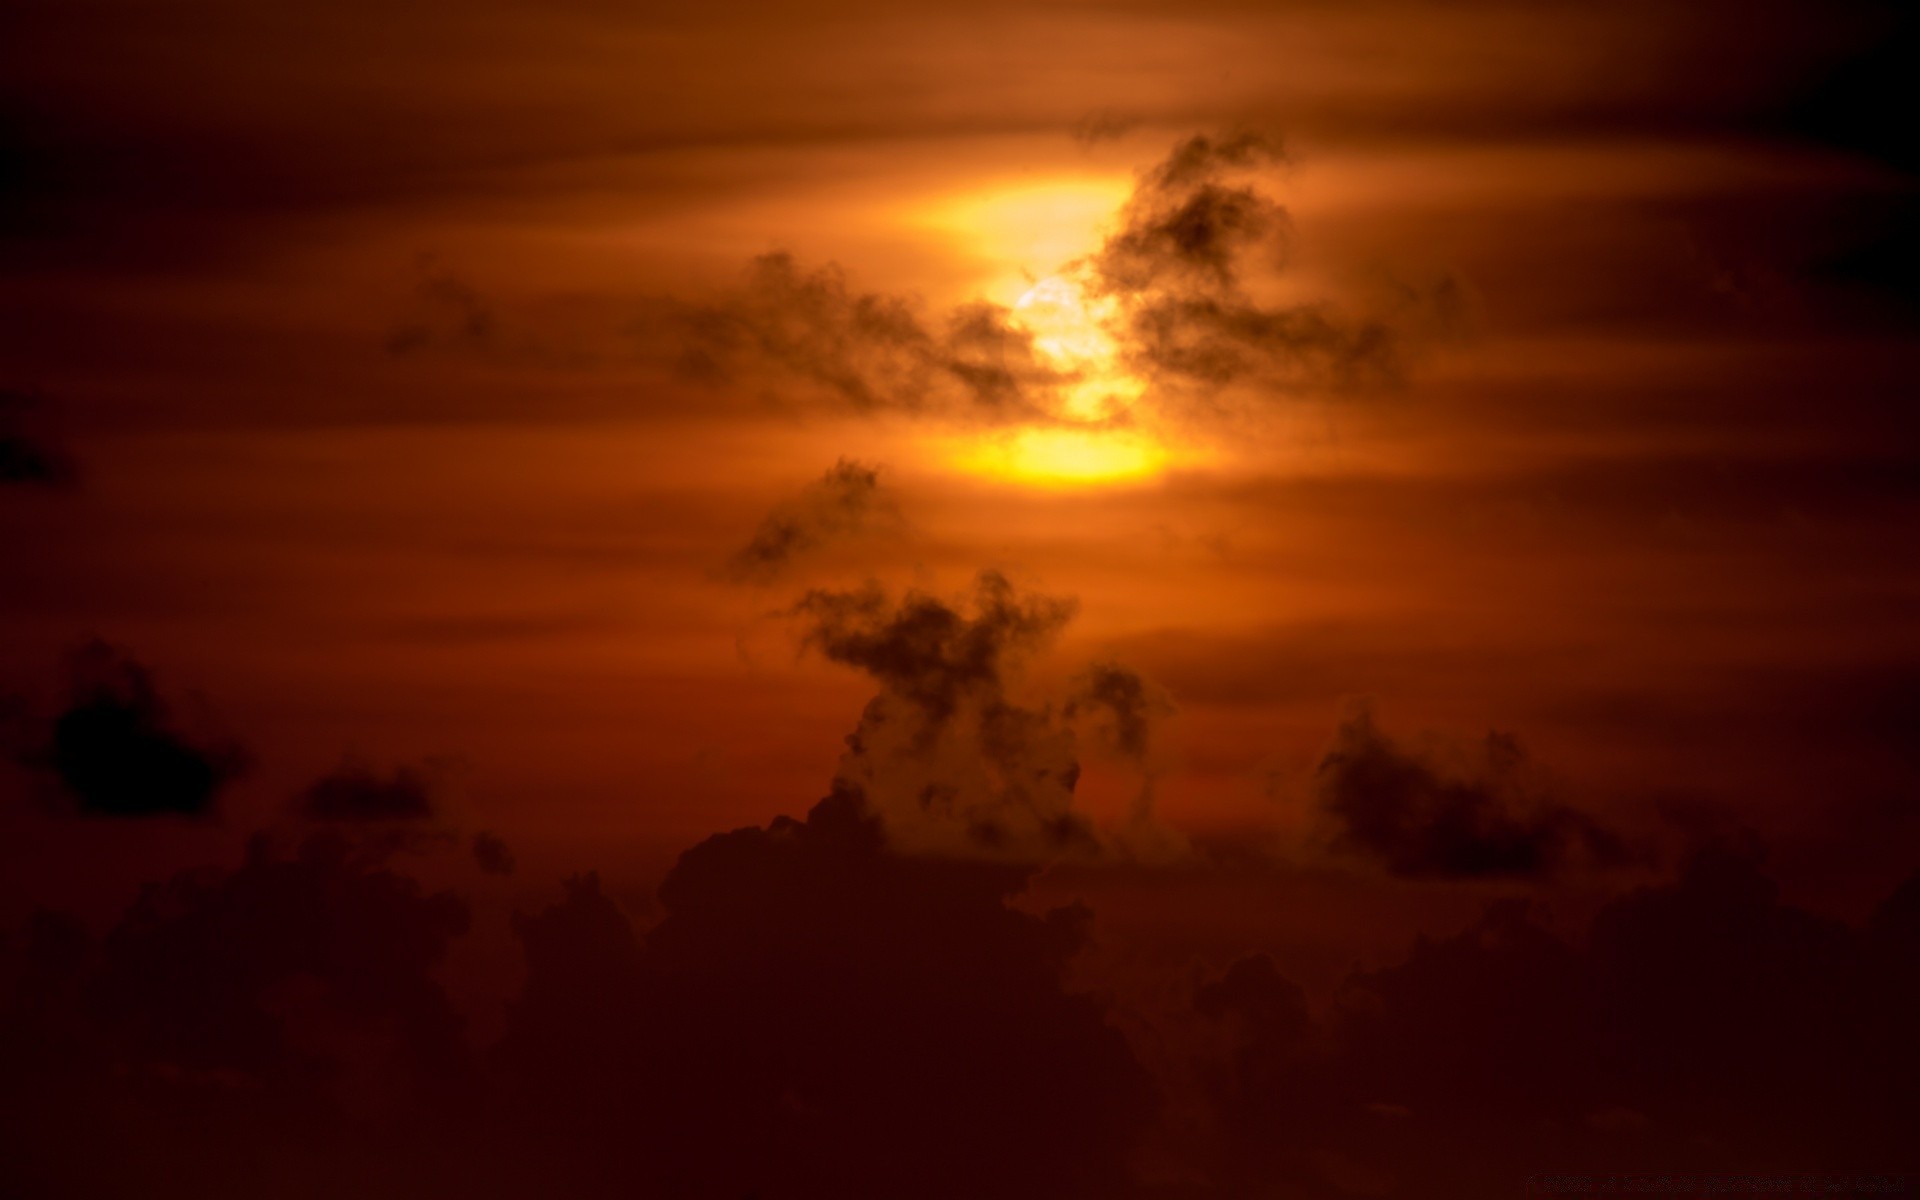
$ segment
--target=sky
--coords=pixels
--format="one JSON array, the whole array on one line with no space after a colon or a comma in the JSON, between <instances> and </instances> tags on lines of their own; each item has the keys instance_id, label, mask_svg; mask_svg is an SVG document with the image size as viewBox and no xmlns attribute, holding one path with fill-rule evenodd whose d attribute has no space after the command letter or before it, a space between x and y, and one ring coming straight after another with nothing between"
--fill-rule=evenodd
<instances>
[{"instance_id":1,"label":"sky","mask_svg":"<svg viewBox=\"0 0 1920 1200\"><path fill-rule=\"evenodd\" d=\"M1792 1176L1845 1195L1910 1186L1920 987L1920 417L1911 15L1877 3L1125 3L802 5L736 0L675 12L604 0L298 4L16 0L0 12L0 1087L0 1191L18 1196L1324 1197L1600 1195Z\"/></svg>"}]
</instances>

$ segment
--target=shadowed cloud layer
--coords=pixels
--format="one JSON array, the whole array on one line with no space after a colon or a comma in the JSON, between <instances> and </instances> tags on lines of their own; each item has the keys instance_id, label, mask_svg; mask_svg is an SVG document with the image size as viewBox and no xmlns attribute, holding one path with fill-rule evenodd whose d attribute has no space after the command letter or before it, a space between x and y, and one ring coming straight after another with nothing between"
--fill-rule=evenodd
<instances>
[{"instance_id":1,"label":"shadowed cloud layer","mask_svg":"<svg viewBox=\"0 0 1920 1200\"><path fill-rule=\"evenodd\" d=\"M69 706L54 718L47 742L30 760L49 769L83 814L112 817L197 816L211 812L220 791L244 765L244 754L233 744L202 739L177 727L147 668L106 643L93 642L71 657L72 689Z\"/></svg>"},{"instance_id":2,"label":"shadowed cloud layer","mask_svg":"<svg viewBox=\"0 0 1920 1200\"><path fill-rule=\"evenodd\" d=\"M1428 292L1403 290L1392 310L1356 317L1325 301L1277 305L1254 298L1286 267L1288 213L1261 189L1261 174L1283 160L1277 141L1246 132L1184 139L1158 164L1141 173L1113 231L1094 255L1055 266L1084 297L1085 320L1103 326L1119 359L1146 384L1148 411L1194 418L1220 410L1227 385L1258 384L1261 392L1237 397L1236 406L1268 407L1297 395L1391 382L1414 347L1462 324L1465 308L1457 283L1447 280ZM1005 306L978 300L935 318L913 297L855 290L835 265L805 270L784 251L755 259L744 288L709 304L666 302L642 326L642 344L671 358L682 376L711 383L779 390L792 384L860 412L891 410L995 422L1051 423L1061 418L1055 390L1078 380L1074 372L1037 357L1034 338Z\"/></svg>"},{"instance_id":3,"label":"shadowed cloud layer","mask_svg":"<svg viewBox=\"0 0 1920 1200\"><path fill-rule=\"evenodd\" d=\"M900 521L898 510L882 488L879 468L843 458L797 496L779 505L764 519L747 543L730 557L722 570L726 577L742 582L767 583L779 577L795 562L836 539L858 535L876 527Z\"/></svg>"},{"instance_id":4,"label":"shadowed cloud layer","mask_svg":"<svg viewBox=\"0 0 1920 1200\"><path fill-rule=\"evenodd\" d=\"M891 837L915 849L1038 858L1093 843L1092 831L1071 806L1079 771L1071 729L1056 719L1050 707L1033 708L1017 703L1010 689L1020 662L1045 646L1064 628L1076 608L1071 600L1019 595L1003 575L985 571L978 579L971 613L934 597L912 591L895 603L876 584L855 592L810 591L793 610L806 623L803 640L830 660L862 669L883 688L867 705L836 773L836 786L863 797L882 818Z\"/></svg>"},{"instance_id":5,"label":"shadowed cloud layer","mask_svg":"<svg viewBox=\"0 0 1920 1200\"><path fill-rule=\"evenodd\" d=\"M1414 877L1456 877L1526 875L1548 872L1576 859L1605 863L1618 860L1624 852L1618 840L1582 813L1536 795L1524 775L1525 755L1512 735L1492 733L1457 766L1430 760L1400 747L1378 729L1370 708L1362 707L1343 723L1315 773L1315 788L1320 806L1333 825L1335 847L1373 859L1393 874Z\"/></svg>"}]
</instances>

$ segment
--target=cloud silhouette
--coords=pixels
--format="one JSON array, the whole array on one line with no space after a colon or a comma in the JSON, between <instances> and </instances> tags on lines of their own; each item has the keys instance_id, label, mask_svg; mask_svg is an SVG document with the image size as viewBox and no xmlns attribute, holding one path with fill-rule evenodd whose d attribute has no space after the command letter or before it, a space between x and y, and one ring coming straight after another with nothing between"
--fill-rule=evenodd
<instances>
[{"instance_id":1,"label":"cloud silhouette","mask_svg":"<svg viewBox=\"0 0 1920 1200\"><path fill-rule=\"evenodd\" d=\"M436 816L429 780L415 768L400 766L385 776L365 765L349 762L311 784L300 796L297 809L309 819L332 822L426 821Z\"/></svg>"},{"instance_id":2,"label":"cloud silhouette","mask_svg":"<svg viewBox=\"0 0 1920 1200\"><path fill-rule=\"evenodd\" d=\"M503 838L489 831L478 831L471 840L471 851L476 864L483 872L492 875L510 875L516 870L516 860L509 845Z\"/></svg>"},{"instance_id":3,"label":"cloud silhouette","mask_svg":"<svg viewBox=\"0 0 1920 1200\"><path fill-rule=\"evenodd\" d=\"M1522 775L1524 752L1510 734L1490 733L1460 773L1399 746L1378 728L1370 708L1364 706L1342 723L1315 771L1315 793L1322 812L1331 820L1335 847L1372 859L1394 874L1415 877L1525 876L1550 872L1579 857L1602 862L1618 861L1625 852L1618 839L1581 812L1528 793Z\"/></svg>"},{"instance_id":4,"label":"cloud silhouette","mask_svg":"<svg viewBox=\"0 0 1920 1200\"><path fill-rule=\"evenodd\" d=\"M1094 664L1078 675L1063 711L1070 718L1086 714L1104 714L1106 721L1102 727L1106 742L1115 754L1142 763L1148 755L1151 729L1155 721L1171 714L1175 710L1171 700L1132 669L1116 662L1107 661Z\"/></svg>"},{"instance_id":5,"label":"cloud silhouette","mask_svg":"<svg viewBox=\"0 0 1920 1200\"><path fill-rule=\"evenodd\" d=\"M1322 1019L1308 1018L1296 988L1261 957L1246 958L1197 990L1193 1006L1204 1022L1230 1031L1226 1049L1204 1053L1200 1066L1219 1140L1213 1167L1223 1194L1289 1185L1306 1195L1364 1187L1375 1195L1484 1196L1538 1173L1755 1171L1878 1170L1904 1160L1900 1081L1911 1077L1920 1043L1908 1004L1915 996L1914 940L1892 933L1888 912L1916 887L1911 880L1861 930L1781 902L1775 887L1752 860L1707 849L1692 859L1675 881L1622 895L1600 910L1583 945L1551 932L1524 901L1499 901L1457 936L1418 942L1404 961L1353 975Z\"/></svg>"},{"instance_id":6,"label":"cloud silhouette","mask_svg":"<svg viewBox=\"0 0 1920 1200\"><path fill-rule=\"evenodd\" d=\"M1349 319L1323 303L1262 305L1242 285L1248 275L1270 275L1284 268L1291 231L1289 214L1258 187L1258 170L1285 161L1279 142L1255 131L1223 135L1196 135L1179 143L1162 162L1144 172L1121 213L1121 225L1084 265L1092 290L1117 302L1123 314L1122 352L1138 373L1168 390L1199 391L1214 404L1218 387L1245 382L1288 391L1304 385L1345 387L1393 380L1400 372L1415 328L1458 323L1464 302L1455 283L1447 283L1431 294L1409 293L1405 311Z\"/></svg>"},{"instance_id":7,"label":"cloud silhouette","mask_svg":"<svg viewBox=\"0 0 1920 1200\"><path fill-rule=\"evenodd\" d=\"M924 710L934 722L944 721L971 694L1000 695L1016 659L1046 644L1064 628L1078 607L1071 599L1018 595L1012 584L997 571L984 571L976 579L973 617L926 593L909 592L896 606L875 583L852 593L817 589L808 592L792 610L805 622L804 643L833 661L862 669Z\"/></svg>"},{"instance_id":8,"label":"cloud silhouette","mask_svg":"<svg viewBox=\"0 0 1920 1200\"><path fill-rule=\"evenodd\" d=\"M1259 385L1266 403L1307 388L1351 388L1397 379L1413 347L1462 325L1467 304L1458 282L1447 280L1429 290L1405 289L1377 313L1353 318L1322 302L1272 306L1255 300L1246 282L1284 268L1290 223L1286 210L1261 190L1259 172L1285 159L1277 141L1258 132L1189 136L1140 176L1114 230L1095 253L1059 268L1092 297L1114 302L1110 331L1123 359L1163 403L1196 418L1226 402L1219 389L1234 384ZM664 300L640 325L643 349L693 380L779 389L795 385L863 413L893 410L985 421L1044 423L1056 421L1054 393L1070 377L1036 358L1031 337L1002 305L976 301L936 317L914 298L856 290L836 265L804 269L786 252L756 258L742 287L703 304Z\"/></svg>"},{"instance_id":9,"label":"cloud silhouette","mask_svg":"<svg viewBox=\"0 0 1920 1200\"><path fill-rule=\"evenodd\" d=\"M1040 417L1027 393L1053 376L1034 359L1030 337L1011 324L1005 307L983 303L964 305L936 319L909 298L854 290L838 266L802 269L787 252L756 257L741 288L706 304L667 302L641 326L643 350L667 356L684 377L708 382L802 384L859 412L899 410L963 414L998 420Z\"/></svg>"},{"instance_id":10,"label":"cloud silhouette","mask_svg":"<svg viewBox=\"0 0 1920 1200\"><path fill-rule=\"evenodd\" d=\"M414 314L389 332L384 342L387 353L401 357L437 347L481 352L497 347L500 323L492 304L473 283L452 271L434 255L422 254L415 263L419 278L414 289Z\"/></svg>"},{"instance_id":11,"label":"cloud silhouette","mask_svg":"<svg viewBox=\"0 0 1920 1200\"><path fill-rule=\"evenodd\" d=\"M876 585L853 591L811 590L792 610L803 623L803 642L831 660L863 670L882 685L850 735L835 777L835 787L862 796L900 844L922 851L985 854L1032 859L1096 846L1091 828L1071 807L1079 770L1072 729L1049 706L1031 707L1017 701L1011 688L1022 662L1057 637L1076 609L1072 600L1019 594L1003 575L989 571L979 575L970 607L912 591L894 602Z\"/></svg>"},{"instance_id":12,"label":"cloud silhouette","mask_svg":"<svg viewBox=\"0 0 1920 1200\"><path fill-rule=\"evenodd\" d=\"M797 496L780 504L765 518L745 545L728 558L722 574L739 582L768 583L782 575L793 562L836 539L855 535L880 524L898 520L898 510L881 486L879 468L843 458Z\"/></svg>"},{"instance_id":13,"label":"cloud silhouette","mask_svg":"<svg viewBox=\"0 0 1920 1200\"><path fill-rule=\"evenodd\" d=\"M78 650L71 658L72 686L69 706L53 720L46 746L29 756L32 763L50 769L82 813L106 817L193 816L211 812L220 790L242 769L245 754L233 743L193 737L177 727L147 668L110 645L96 641Z\"/></svg>"},{"instance_id":14,"label":"cloud silhouette","mask_svg":"<svg viewBox=\"0 0 1920 1200\"><path fill-rule=\"evenodd\" d=\"M57 487L73 483L76 473L71 458L33 416L40 405L35 398L20 392L0 390L0 484L31 485Z\"/></svg>"},{"instance_id":15,"label":"cloud silhouette","mask_svg":"<svg viewBox=\"0 0 1920 1200\"><path fill-rule=\"evenodd\" d=\"M13 1114L0 1138L0 1185L11 1195L122 1195L157 1179L159 1196L238 1196L266 1190L285 1195L311 1183L316 1161L345 1186L392 1188L433 1162L445 1182L461 1178L452 1131L475 1121L473 1078L460 1018L435 976L448 947L468 928L466 904L357 857L345 837L315 834L289 854L256 837L238 867L193 869L147 887L101 939L78 924L45 914L35 919L0 1004L0 1099Z\"/></svg>"},{"instance_id":16,"label":"cloud silhouette","mask_svg":"<svg viewBox=\"0 0 1920 1200\"><path fill-rule=\"evenodd\" d=\"M640 942L591 878L573 883L563 904L521 924L530 962L527 986L502 1049L526 1103L563 1131L605 1123L635 1149L631 1179L685 1179L699 1194L1099 1196L1125 1186L1125 1154L1152 1114L1152 1086L1094 999L1064 990L1061 973L1086 938L1086 911L1020 912L1005 902L1025 884L1024 870L989 863L908 858L889 849L880 824L844 791L820 802L807 817L716 836L686 852L659 891L665 918Z\"/></svg>"}]
</instances>

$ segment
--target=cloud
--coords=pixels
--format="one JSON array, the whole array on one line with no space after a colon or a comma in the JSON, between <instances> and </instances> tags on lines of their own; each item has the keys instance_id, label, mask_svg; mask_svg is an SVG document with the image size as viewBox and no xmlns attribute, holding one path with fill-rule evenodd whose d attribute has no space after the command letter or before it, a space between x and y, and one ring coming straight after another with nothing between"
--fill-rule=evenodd
<instances>
[{"instance_id":1,"label":"cloud","mask_svg":"<svg viewBox=\"0 0 1920 1200\"><path fill-rule=\"evenodd\" d=\"M836 770L835 787L863 797L899 845L922 852L979 855L1029 862L1108 852L1161 855L1178 849L1179 839L1153 821L1150 773L1128 828L1102 833L1072 806L1080 772L1075 722L1089 720L1107 750L1147 772L1150 724L1173 709L1163 694L1120 663L1100 662L1078 673L1060 698L1024 697L1021 675L1026 662L1053 642L1077 610L1073 600L1019 592L998 572L980 573L970 603L956 603L912 590L896 601L875 583L854 591L810 590L791 611L802 623L802 644L873 677L882 689L868 702Z\"/></svg>"},{"instance_id":2,"label":"cloud","mask_svg":"<svg viewBox=\"0 0 1920 1200\"><path fill-rule=\"evenodd\" d=\"M475 862L483 872L493 875L511 875L516 867L516 860L508 843L497 835L487 831L480 831L475 833L471 841L471 849Z\"/></svg>"},{"instance_id":3,"label":"cloud","mask_svg":"<svg viewBox=\"0 0 1920 1200\"><path fill-rule=\"evenodd\" d=\"M110 645L96 641L71 656L72 690L69 706L54 719L47 745L32 757L35 764L50 769L84 814L115 817L194 816L210 813L221 789L241 770L245 756L235 744L193 737L175 726L169 706L161 697L148 669Z\"/></svg>"},{"instance_id":4,"label":"cloud","mask_svg":"<svg viewBox=\"0 0 1920 1200\"><path fill-rule=\"evenodd\" d=\"M1065 705L1065 714L1069 718L1092 713L1104 713L1107 719L1102 728L1108 747L1117 755L1142 763L1148 756L1152 723L1174 712L1172 701L1134 670L1119 663L1109 661L1094 664L1079 674Z\"/></svg>"},{"instance_id":5,"label":"cloud","mask_svg":"<svg viewBox=\"0 0 1920 1200\"><path fill-rule=\"evenodd\" d=\"M911 591L895 606L876 583L854 592L810 590L792 610L806 623L803 642L832 661L860 668L925 711L934 722L944 721L969 695L999 696L1014 662L1055 638L1078 608L1073 600L1039 596L1020 597L1010 582L997 571L983 571L976 580L973 617L935 597Z\"/></svg>"},{"instance_id":6,"label":"cloud","mask_svg":"<svg viewBox=\"0 0 1920 1200\"><path fill-rule=\"evenodd\" d=\"M641 327L643 350L668 357L686 378L717 383L798 383L857 411L905 410L1006 420L1040 417L1027 392L1053 376L1034 359L1030 337L1010 324L1005 307L982 303L961 306L936 319L910 298L854 290L836 265L804 270L785 252L756 257L741 288L705 305L667 301Z\"/></svg>"},{"instance_id":7,"label":"cloud","mask_svg":"<svg viewBox=\"0 0 1920 1200\"><path fill-rule=\"evenodd\" d=\"M768 583L783 574L792 563L836 539L853 536L890 521L898 521L899 513L890 496L882 491L879 468L843 458L797 496L780 504L764 519L747 543L730 557L722 570L726 577L740 582Z\"/></svg>"},{"instance_id":8,"label":"cloud","mask_svg":"<svg viewBox=\"0 0 1920 1200\"><path fill-rule=\"evenodd\" d=\"M1909 880L1862 930L1782 902L1773 883L1751 859L1704 850L1670 883L1631 891L1601 908L1582 941L1556 935L1523 901L1500 901L1459 935L1417 942L1403 962L1354 973L1322 1019L1307 1018L1296 989L1260 957L1245 959L1197 990L1194 1005L1203 1022L1231 1026L1230 1043L1201 1063L1219 1139L1214 1169L1224 1191L1289 1183L1308 1195L1365 1174L1379 1195L1484 1196L1536 1172L1561 1172L1598 1162L1614 1173L1743 1169L1782 1172L1898 1162L1906 1136L1893 1093L1920 1063L1920 1042L1909 1006L1920 997L1911 926L1887 915L1920 887Z\"/></svg>"},{"instance_id":9,"label":"cloud","mask_svg":"<svg viewBox=\"0 0 1920 1200\"><path fill-rule=\"evenodd\" d=\"M326 1019L381 1026L398 1037L397 1048L416 1054L437 1070L452 1070L461 1058L457 1021L432 973L450 942L468 929L467 906L450 893L424 894L414 880L357 862L346 840L323 834L310 837L288 858L256 839L239 869L229 872L190 872L145 893L106 940L101 1002L110 1022L138 1029L140 1055L202 1070L229 1069L264 1078L299 1071L311 1044L295 1021L277 1021L271 993L281 986L310 981L319 984Z\"/></svg>"},{"instance_id":10,"label":"cloud","mask_svg":"<svg viewBox=\"0 0 1920 1200\"><path fill-rule=\"evenodd\" d=\"M1048 706L1030 707L1017 702L1011 689L1022 662L1056 638L1076 609L1072 600L1019 594L1001 574L989 571L979 575L970 607L912 591L894 602L876 585L853 591L811 590L792 611L803 623L803 643L833 661L863 670L882 686L865 709L836 771L835 787L863 796L901 845L924 851L1035 858L1096 846L1092 831L1071 806L1079 772L1072 731Z\"/></svg>"},{"instance_id":11,"label":"cloud","mask_svg":"<svg viewBox=\"0 0 1920 1200\"><path fill-rule=\"evenodd\" d=\"M562 1138L581 1121L616 1132L632 1154L603 1185L686 1178L704 1194L1097 1196L1116 1194L1126 1183L1125 1155L1152 1115L1152 1086L1095 999L1065 990L1061 975L1087 938L1088 913L1073 907L1036 915L1006 903L1025 884L1024 870L990 863L917 859L890 850L878 821L844 791L819 803L807 817L716 836L687 851L659 889L664 918L641 942L591 878L573 883L563 903L521 924L530 973L502 1050L527 1110Z\"/></svg>"},{"instance_id":12,"label":"cloud","mask_svg":"<svg viewBox=\"0 0 1920 1200\"><path fill-rule=\"evenodd\" d=\"M52 487L67 485L75 480L76 472L70 457L32 417L39 403L24 393L0 390L0 485L34 485Z\"/></svg>"},{"instance_id":13,"label":"cloud","mask_svg":"<svg viewBox=\"0 0 1920 1200\"><path fill-rule=\"evenodd\" d=\"M1222 137L1195 135L1179 143L1165 160L1144 172L1123 209L1121 227L1108 238L1094 262L1108 288L1132 294L1166 286L1229 290L1239 282L1244 257L1264 247L1276 255L1290 222L1284 209L1248 184L1229 185L1231 173L1284 160L1279 143L1251 132Z\"/></svg>"},{"instance_id":14,"label":"cloud","mask_svg":"<svg viewBox=\"0 0 1920 1200\"><path fill-rule=\"evenodd\" d=\"M1112 108L1104 108L1087 114L1074 122L1068 132L1075 142L1088 146L1125 137L1143 124L1143 118Z\"/></svg>"},{"instance_id":15,"label":"cloud","mask_svg":"<svg viewBox=\"0 0 1920 1200\"><path fill-rule=\"evenodd\" d=\"M101 939L79 924L47 913L36 918L0 1005L0 1097L12 1115L1 1137L0 1186L11 1195L122 1195L162 1178L168 1195L234 1196L299 1188L322 1160L330 1176L386 1190L431 1163L458 1164L444 1152L448 1130L470 1119L473 1076L458 1014L435 976L450 946L469 926L464 902L355 857L344 837L314 834L289 854L256 837L236 868L197 868L148 886ZM113 1154L85 1153L105 1138Z\"/></svg>"},{"instance_id":16,"label":"cloud","mask_svg":"<svg viewBox=\"0 0 1920 1200\"><path fill-rule=\"evenodd\" d=\"M332 822L426 821L436 815L429 781L420 771L401 765L385 776L367 766L349 762L311 784L299 797L298 810L312 820Z\"/></svg>"},{"instance_id":17,"label":"cloud","mask_svg":"<svg viewBox=\"0 0 1920 1200\"><path fill-rule=\"evenodd\" d=\"M1292 225L1288 212L1259 189L1259 171L1286 161L1280 142L1262 133L1245 131L1226 135L1195 135L1179 143L1162 162L1144 172L1121 213L1121 225L1082 267L1091 276L1091 289L1116 301L1123 315L1122 350L1139 374L1174 392L1201 389L1211 403L1222 386L1244 382L1283 392L1301 387L1347 387L1391 381L1400 373L1416 328L1447 328L1461 320L1465 303L1456 283L1445 282L1430 294L1411 290L1400 301L1401 311L1351 318L1320 302L1273 306L1257 302L1244 285L1248 277L1270 277L1285 268Z\"/></svg>"},{"instance_id":18,"label":"cloud","mask_svg":"<svg viewBox=\"0 0 1920 1200\"><path fill-rule=\"evenodd\" d=\"M387 352L402 357L433 347L479 351L493 349L498 342L499 322L493 306L474 284L451 271L432 254L422 254L415 264L420 277L414 289L414 315L390 331L384 343Z\"/></svg>"},{"instance_id":19,"label":"cloud","mask_svg":"<svg viewBox=\"0 0 1920 1200\"><path fill-rule=\"evenodd\" d=\"M1403 749L1378 729L1370 708L1362 707L1342 724L1314 773L1319 808L1333 823L1335 847L1376 861L1393 874L1414 877L1462 877L1543 874L1583 855L1599 861L1616 861L1623 852L1618 840L1580 812L1530 794L1523 778L1524 753L1511 735L1491 733L1459 772Z\"/></svg>"},{"instance_id":20,"label":"cloud","mask_svg":"<svg viewBox=\"0 0 1920 1200\"><path fill-rule=\"evenodd\" d=\"M1229 384L1257 385L1266 401L1307 388L1351 388L1395 379L1415 345L1460 325L1467 304L1459 284L1447 280L1430 290L1403 287L1379 313L1353 318L1324 303L1263 306L1245 284L1283 269L1290 224L1286 211L1260 188L1260 173L1285 159L1277 141L1261 133L1187 137L1141 176L1120 214L1120 224L1093 255L1058 267L1092 298L1113 301L1114 315L1105 319L1122 359L1149 387L1148 406L1175 407L1191 418L1225 402L1219 390ZM664 301L639 325L646 355L672 363L687 378L718 384L800 388L860 412L897 411L998 422L1056 422L1057 390L1074 377L1037 359L1031 337L1002 305L976 301L936 317L914 298L855 290L837 265L804 269L786 252L756 258L743 287L704 304Z\"/></svg>"}]
</instances>

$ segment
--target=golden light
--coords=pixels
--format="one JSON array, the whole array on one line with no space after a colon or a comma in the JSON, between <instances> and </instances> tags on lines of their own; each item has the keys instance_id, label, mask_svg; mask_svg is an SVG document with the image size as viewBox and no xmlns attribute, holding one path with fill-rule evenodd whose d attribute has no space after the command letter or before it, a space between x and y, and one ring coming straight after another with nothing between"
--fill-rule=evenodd
<instances>
[{"instance_id":1,"label":"golden light","mask_svg":"<svg viewBox=\"0 0 1920 1200\"><path fill-rule=\"evenodd\" d=\"M1053 376L1035 400L1065 427L1048 425L941 443L940 456L959 470L1021 485L1052 488L1122 483L1155 477L1169 466L1174 452L1158 438L1136 427L1114 428L1114 420L1139 403L1147 384L1126 369L1116 333L1120 314L1115 300L1097 295L1077 263L1097 250L1131 188L1131 180L1120 175L1061 179L983 190L917 210L920 224L937 229L998 270L984 290L993 301L1010 306L1009 322L1029 337L1037 363Z\"/></svg>"},{"instance_id":2,"label":"golden light","mask_svg":"<svg viewBox=\"0 0 1920 1200\"><path fill-rule=\"evenodd\" d=\"M991 301L1011 305L1039 278L1097 250L1110 224L1132 189L1129 176L1116 174L1011 182L915 205L905 214L910 224L934 233L944 242L961 248L987 270L975 283Z\"/></svg>"},{"instance_id":3,"label":"golden light","mask_svg":"<svg viewBox=\"0 0 1920 1200\"><path fill-rule=\"evenodd\" d=\"M1069 486L1139 480L1157 475L1168 466L1171 457L1168 449L1150 436L1131 430L1048 428L1028 429L990 439L963 444L949 456L952 464L967 472L1034 486Z\"/></svg>"},{"instance_id":4,"label":"golden light","mask_svg":"<svg viewBox=\"0 0 1920 1200\"><path fill-rule=\"evenodd\" d=\"M1053 275L1035 284L1013 306L1011 322L1028 334L1039 360L1059 377L1053 408L1059 417L1089 423L1107 420L1129 408L1145 392L1145 384L1122 367L1118 345L1110 330L1118 314L1111 298L1090 298L1082 281L1070 275Z\"/></svg>"}]
</instances>

